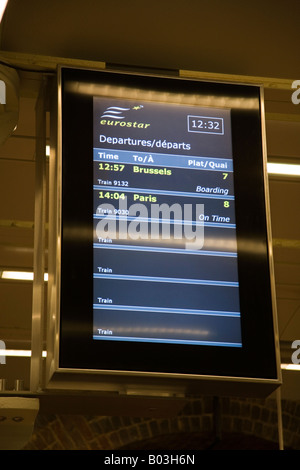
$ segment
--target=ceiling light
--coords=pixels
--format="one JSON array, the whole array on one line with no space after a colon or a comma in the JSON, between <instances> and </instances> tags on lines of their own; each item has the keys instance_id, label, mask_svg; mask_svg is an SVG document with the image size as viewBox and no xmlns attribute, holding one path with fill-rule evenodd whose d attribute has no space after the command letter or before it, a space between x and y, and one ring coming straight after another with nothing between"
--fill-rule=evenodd
<instances>
[{"instance_id":1,"label":"ceiling light","mask_svg":"<svg viewBox=\"0 0 300 470\"><path fill-rule=\"evenodd\" d=\"M31 357L32 353L31 350L18 350L0 349L0 357ZM42 357L46 357L47 356L47 352L45 351L42 352Z\"/></svg>"},{"instance_id":2,"label":"ceiling light","mask_svg":"<svg viewBox=\"0 0 300 470\"><path fill-rule=\"evenodd\" d=\"M0 0L0 24L2 19L2 18L4 14L8 1L9 0Z\"/></svg>"},{"instance_id":3,"label":"ceiling light","mask_svg":"<svg viewBox=\"0 0 300 470\"><path fill-rule=\"evenodd\" d=\"M0 349L0 357L31 357L31 351L29 350L12 350Z\"/></svg>"},{"instance_id":4,"label":"ceiling light","mask_svg":"<svg viewBox=\"0 0 300 470\"><path fill-rule=\"evenodd\" d=\"M0 272L0 279L13 280L32 281L33 281L34 277L33 272L26 271L22 271L2 270L4 271ZM46 272L44 275L44 281L48 281L48 275Z\"/></svg>"},{"instance_id":5,"label":"ceiling light","mask_svg":"<svg viewBox=\"0 0 300 470\"><path fill-rule=\"evenodd\" d=\"M267 170L269 174L276 174L294 176L300 176L300 165L294 164L274 163L267 163Z\"/></svg>"},{"instance_id":6,"label":"ceiling light","mask_svg":"<svg viewBox=\"0 0 300 470\"><path fill-rule=\"evenodd\" d=\"M1 277L2 279L17 280L25 280L32 281L33 279L33 274L32 272L14 271L2 271Z\"/></svg>"},{"instance_id":7,"label":"ceiling light","mask_svg":"<svg viewBox=\"0 0 300 470\"><path fill-rule=\"evenodd\" d=\"M281 364L281 369L288 370L300 371L300 364L294 364L292 363L284 364L285 363Z\"/></svg>"}]
</instances>

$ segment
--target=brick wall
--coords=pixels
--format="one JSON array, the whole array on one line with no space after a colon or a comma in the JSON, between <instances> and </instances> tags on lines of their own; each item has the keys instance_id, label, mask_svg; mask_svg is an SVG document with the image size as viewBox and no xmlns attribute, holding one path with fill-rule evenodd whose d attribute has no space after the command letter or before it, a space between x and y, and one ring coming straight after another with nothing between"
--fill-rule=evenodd
<instances>
[{"instance_id":1,"label":"brick wall","mask_svg":"<svg viewBox=\"0 0 300 470\"><path fill-rule=\"evenodd\" d=\"M205 397L190 400L182 412L176 417L165 419L160 419L114 416L51 415L38 415L34 432L31 440L25 448L29 450L78 450L82 449L86 450L100 449L105 450L130 449L183 449L208 448L215 440L215 416L214 399L210 397ZM278 448L278 426L276 401L270 400L221 398L219 402L221 419L217 423L219 427L221 440L217 448L258 448L267 449ZM284 446L289 449L300 450L300 402L282 400L282 417L284 436Z\"/></svg>"}]
</instances>

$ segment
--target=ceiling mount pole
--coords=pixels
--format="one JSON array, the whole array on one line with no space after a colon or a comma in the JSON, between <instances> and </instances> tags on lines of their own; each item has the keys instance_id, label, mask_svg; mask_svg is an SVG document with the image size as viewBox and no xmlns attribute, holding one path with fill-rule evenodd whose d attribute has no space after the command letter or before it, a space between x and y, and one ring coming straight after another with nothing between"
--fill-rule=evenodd
<instances>
[{"instance_id":1,"label":"ceiling mount pole","mask_svg":"<svg viewBox=\"0 0 300 470\"><path fill-rule=\"evenodd\" d=\"M279 388L276 391L276 397L277 411L278 431L278 438L279 450L284 450L284 441L283 432L282 415L281 396L281 387L277 387Z\"/></svg>"},{"instance_id":2,"label":"ceiling mount pole","mask_svg":"<svg viewBox=\"0 0 300 470\"><path fill-rule=\"evenodd\" d=\"M43 80L36 105L36 153L35 176L35 205L34 228L34 252L33 269L34 273L33 288L32 313L31 363L30 382L30 388L31 392L36 392L41 388L42 380L42 358L44 334L44 284L45 262L45 237L46 215L46 160L45 156L46 140L46 82Z\"/></svg>"}]
</instances>

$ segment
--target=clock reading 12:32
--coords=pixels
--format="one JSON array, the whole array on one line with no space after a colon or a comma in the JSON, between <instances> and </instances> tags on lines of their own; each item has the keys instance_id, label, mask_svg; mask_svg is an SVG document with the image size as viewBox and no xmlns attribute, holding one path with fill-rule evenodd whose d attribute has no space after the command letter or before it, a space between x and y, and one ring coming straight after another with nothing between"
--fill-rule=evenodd
<instances>
[{"instance_id":1,"label":"clock reading 12:32","mask_svg":"<svg viewBox=\"0 0 300 470\"><path fill-rule=\"evenodd\" d=\"M197 116L187 115L188 121L187 120L188 127L188 132L205 133L210 133L224 135L224 125L223 118L213 117Z\"/></svg>"}]
</instances>

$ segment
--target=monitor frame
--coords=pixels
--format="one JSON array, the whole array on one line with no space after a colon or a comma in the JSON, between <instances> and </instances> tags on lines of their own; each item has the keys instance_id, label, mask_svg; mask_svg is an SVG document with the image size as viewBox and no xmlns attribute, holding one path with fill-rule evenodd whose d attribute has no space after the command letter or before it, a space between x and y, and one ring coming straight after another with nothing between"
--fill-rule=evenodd
<instances>
[{"instance_id":1,"label":"monitor frame","mask_svg":"<svg viewBox=\"0 0 300 470\"><path fill-rule=\"evenodd\" d=\"M220 394L268 395L281 384L278 332L276 310L268 184L266 165L266 139L265 135L263 87L245 83L210 81L172 76L67 67L63 66L58 69L54 108L51 113L51 140L50 185L49 248L47 354L45 388L92 390L113 392L127 389L143 393L147 390L170 390L185 394L202 392ZM64 237L62 226L65 222L65 196L63 184L64 160L70 141L66 141L66 132L63 128L65 108L64 82L69 79L87 84L99 80L142 84L160 90L168 90L171 84L181 91L189 87L194 90L203 87L221 94L226 90L236 101L240 96L259 102L259 110L237 110L233 115L233 147L245 150L249 161L254 150L260 157L249 175L244 167L237 165L237 172L243 176L235 179L237 211L240 218L243 211L240 205L249 199L242 188L247 174L247 182L259 179L255 200L259 205L259 213L252 212L238 234L239 252L244 252L242 272L249 270L254 277L257 266L261 267L260 274L264 280L261 287L256 281L255 294L262 296L267 288L266 303L259 308L267 308L268 312L262 321L264 332L259 332L255 340L251 340L259 314L255 312L255 321L247 316L247 322L241 326L246 347L238 359L238 366L232 366L236 360L237 349L220 349L209 346L195 346L206 360L201 362L200 368L188 365L189 360L196 350L179 345L173 347L163 344L126 344L125 353L128 358L120 368L115 353L116 344L107 342L101 354L113 359L102 365L93 360L103 347L99 341L88 345L85 331L89 330L90 321L80 324L80 314L77 328L71 328L71 317L65 314L61 307L65 297L73 294L64 283ZM262 257L255 260L247 239L248 220L260 220L258 232L252 234L252 240L262 251ZM167 357L171 355L178 366L168 368L167 361L161 367L157 362L147 368L138 357ZM248 130L247 120L255 124L252 130L256 139L254 146L249 151L249 143L243 142ZM246 298L241 308L250 301L244 276L240 286L241 295ZM85 109L90 109L88 94L83 94L77 103ZM84 290L90 291L89 283L85 281ZM71 214L71 228L76 216ZM87 144L83 142L83 148L87 148ZM82 281L80 273L77 279ZM81 221L83 228L86 221ZM73 246L70 251L78 248Z\"/></svg>"}]
</instances>

